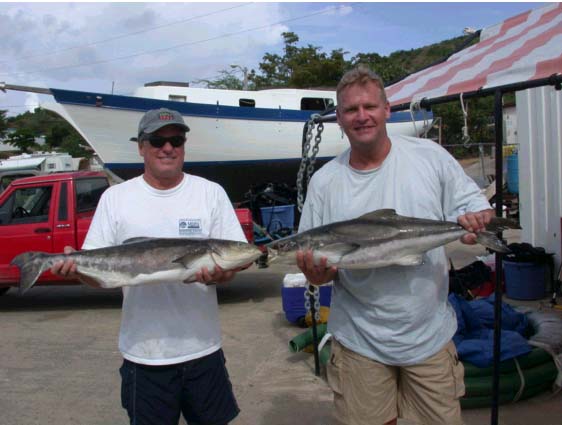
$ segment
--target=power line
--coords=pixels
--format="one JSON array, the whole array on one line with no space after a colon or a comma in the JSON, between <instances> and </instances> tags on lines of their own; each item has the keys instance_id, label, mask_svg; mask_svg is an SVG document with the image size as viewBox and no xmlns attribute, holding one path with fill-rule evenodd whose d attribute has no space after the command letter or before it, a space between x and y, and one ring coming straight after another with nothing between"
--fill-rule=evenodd
<instances>
[{"instance_id":1,"label":"power line","mask_svg":"<svg viewBox=\"0 0 562 425\"><path fill-rule=\"evenodd\" d=\"M299 17L282 20L274 23L242 30L224 34L217 36L193 42L183 43L169 47L146 51L119 57L85 63L48 68L36 71L25 71L14 73L0 73L0 75L15 76L60 70L64 69L68 69L85 66L96 65L112 62L120 60L129 59L140 56L155 53L159 53L183 47L191 46L232 36L267 28L277 25L307 18L327 13L335 9L339 9L345 6L338 5L311 14L303 15Z\"/></svg>"},{"instance_id":2,"label":"power line","mask_svg":"<svg viewBox=\"0 0 562 425\"><path fill-rule=\"evenodd\" d=\"M200 15L181 20L175 21L149 28L104 39L85 44L52 51L35 55L31 55L18 58L13 61L6 61L0 62L0 65L8 63L20 62L24 60L53 55L71 50L83 48L105 43L132 36L157 30L162 28L180 24L217 14L238 8L247 6L253 4L252 2L239 5Z\"/></svg>"}]
</instances>

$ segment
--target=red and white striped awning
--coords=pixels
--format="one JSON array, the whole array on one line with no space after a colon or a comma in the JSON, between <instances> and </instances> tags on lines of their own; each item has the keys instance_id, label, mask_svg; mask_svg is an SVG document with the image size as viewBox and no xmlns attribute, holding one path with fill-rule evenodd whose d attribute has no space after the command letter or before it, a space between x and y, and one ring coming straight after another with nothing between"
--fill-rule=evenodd
<instances>
[{"instance_id":1,"label":"red and white striped awning","mask_svg":"<svg viewBox=\"0 0 562 425\"><path fill-rule=\"evenodd\" d=\"M385 89L391 105L418 102L425 98L430 99L474 91L545 78L557 73L562 73L562 3L552 3L543 7L523 13L491 27L481 30L480 42L453 55L444 62L411 75L401 81Z\"/></svg>"}]
</instances>

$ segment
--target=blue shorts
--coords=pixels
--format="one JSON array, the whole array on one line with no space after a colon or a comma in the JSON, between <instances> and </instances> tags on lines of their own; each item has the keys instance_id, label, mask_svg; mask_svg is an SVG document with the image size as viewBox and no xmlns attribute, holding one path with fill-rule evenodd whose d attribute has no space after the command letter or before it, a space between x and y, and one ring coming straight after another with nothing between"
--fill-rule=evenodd
<instances>
[{"instance_id":1,"label":"blue shorts","mask_svg":"<svg viewBox=\"0 0 562 425\"><path fill-rule=\"evenodd\" d=\"M120 370L122 381L121 395L123 407L127 410L131 425L177 425L181 412L189 425L226 425L236 417L240 411L236 402L225 364L226 363L222 349L209 355L183 363L161 366L150 366L138 364L125 360Z\"/></svg>"}]
</instances>

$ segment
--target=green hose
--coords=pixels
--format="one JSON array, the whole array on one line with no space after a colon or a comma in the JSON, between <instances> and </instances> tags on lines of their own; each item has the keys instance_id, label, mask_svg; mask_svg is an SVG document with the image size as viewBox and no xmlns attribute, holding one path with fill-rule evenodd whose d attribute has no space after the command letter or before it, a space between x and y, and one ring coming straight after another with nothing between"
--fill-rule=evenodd
<instances>
[{"instance_id":1,"label":"green hose","mask_svg":"<svg viewBox=\"0 0 562 425\"><path fill-rule=\"evenodd\" d=\"M492 398L490 394L489 396L469 397L460 399L461 409L483 408L487 408L491 406L492 402ZM535 386L526 387L519 398L521 400L529 398L549 390L552 385L552 380ZM505 404L511 402L515 399L517 392L511 392L507 393L500 393L498 398L500 404Z\"/></svg>"},{"instance_id":2,"label":"green hose","mask_svg":"<svg viewBox=\"0 0 562 425\"><path fill-rule=\"evenodd\" d=\"M528 369L522 369L525 387L534 387L547 382L552 383L556 377L557 373L557 369L551 358L550 362ZM466 397L492 396L492 376L474 377L465 377ZM509 394L518 392L521 385L521 378L518 372L508 374L503 374L500 376L499 387L500 394Z\"/></svg>"},{"instance_id":3,"label":"green hose","mask_svg":"<svg viewBox=\"0 0 562 425\"><path fill-rule=\"evenodd\" d=\"M304 332L296 336L289 341L289 347L291 352L298 352L302 350L313 343L312 328L309 328ZM327 324L318 324L317 327L317 334L319 343L327 331Z\"/></svg>"},{"instance_id":4,"label":"green hose","mask_svg":"<svg viewBox=\"0 0 562 425\"><path fill-rule=\"evenodd\" d=\"M522 369L527 369L546 363L551 362L552 358L544 349L535 347L529 354L517 357L519 364ZM470 377L480 377L491 376L493 373L493 367L480 368L468 362L463 362L465 370L465 378ZM503 374L516 372L517 368L513 359L508 359L500 363L500 373Z\"/></svg>"}]
</instances>

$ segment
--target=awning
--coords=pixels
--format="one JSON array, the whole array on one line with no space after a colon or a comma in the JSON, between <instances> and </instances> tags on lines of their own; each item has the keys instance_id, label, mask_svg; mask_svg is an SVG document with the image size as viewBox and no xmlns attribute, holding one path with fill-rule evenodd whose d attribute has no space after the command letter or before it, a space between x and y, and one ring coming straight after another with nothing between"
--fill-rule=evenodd
<instances>
[{"instance_id":1,"label":"awning","mask_svg":"<svg viewBox=\"0 0 562 425\"><path fill-rule=\"evenodd\" d=\"M453 55L443 62L413 74L385 89L391 105L396 105L421 101L421 99L431 99L475 91L546 78L554 74L562 73L562 3L552 3L543 7L523 13L491 27L481 30L480 42Z\"/></svg>"}]
</instances>

